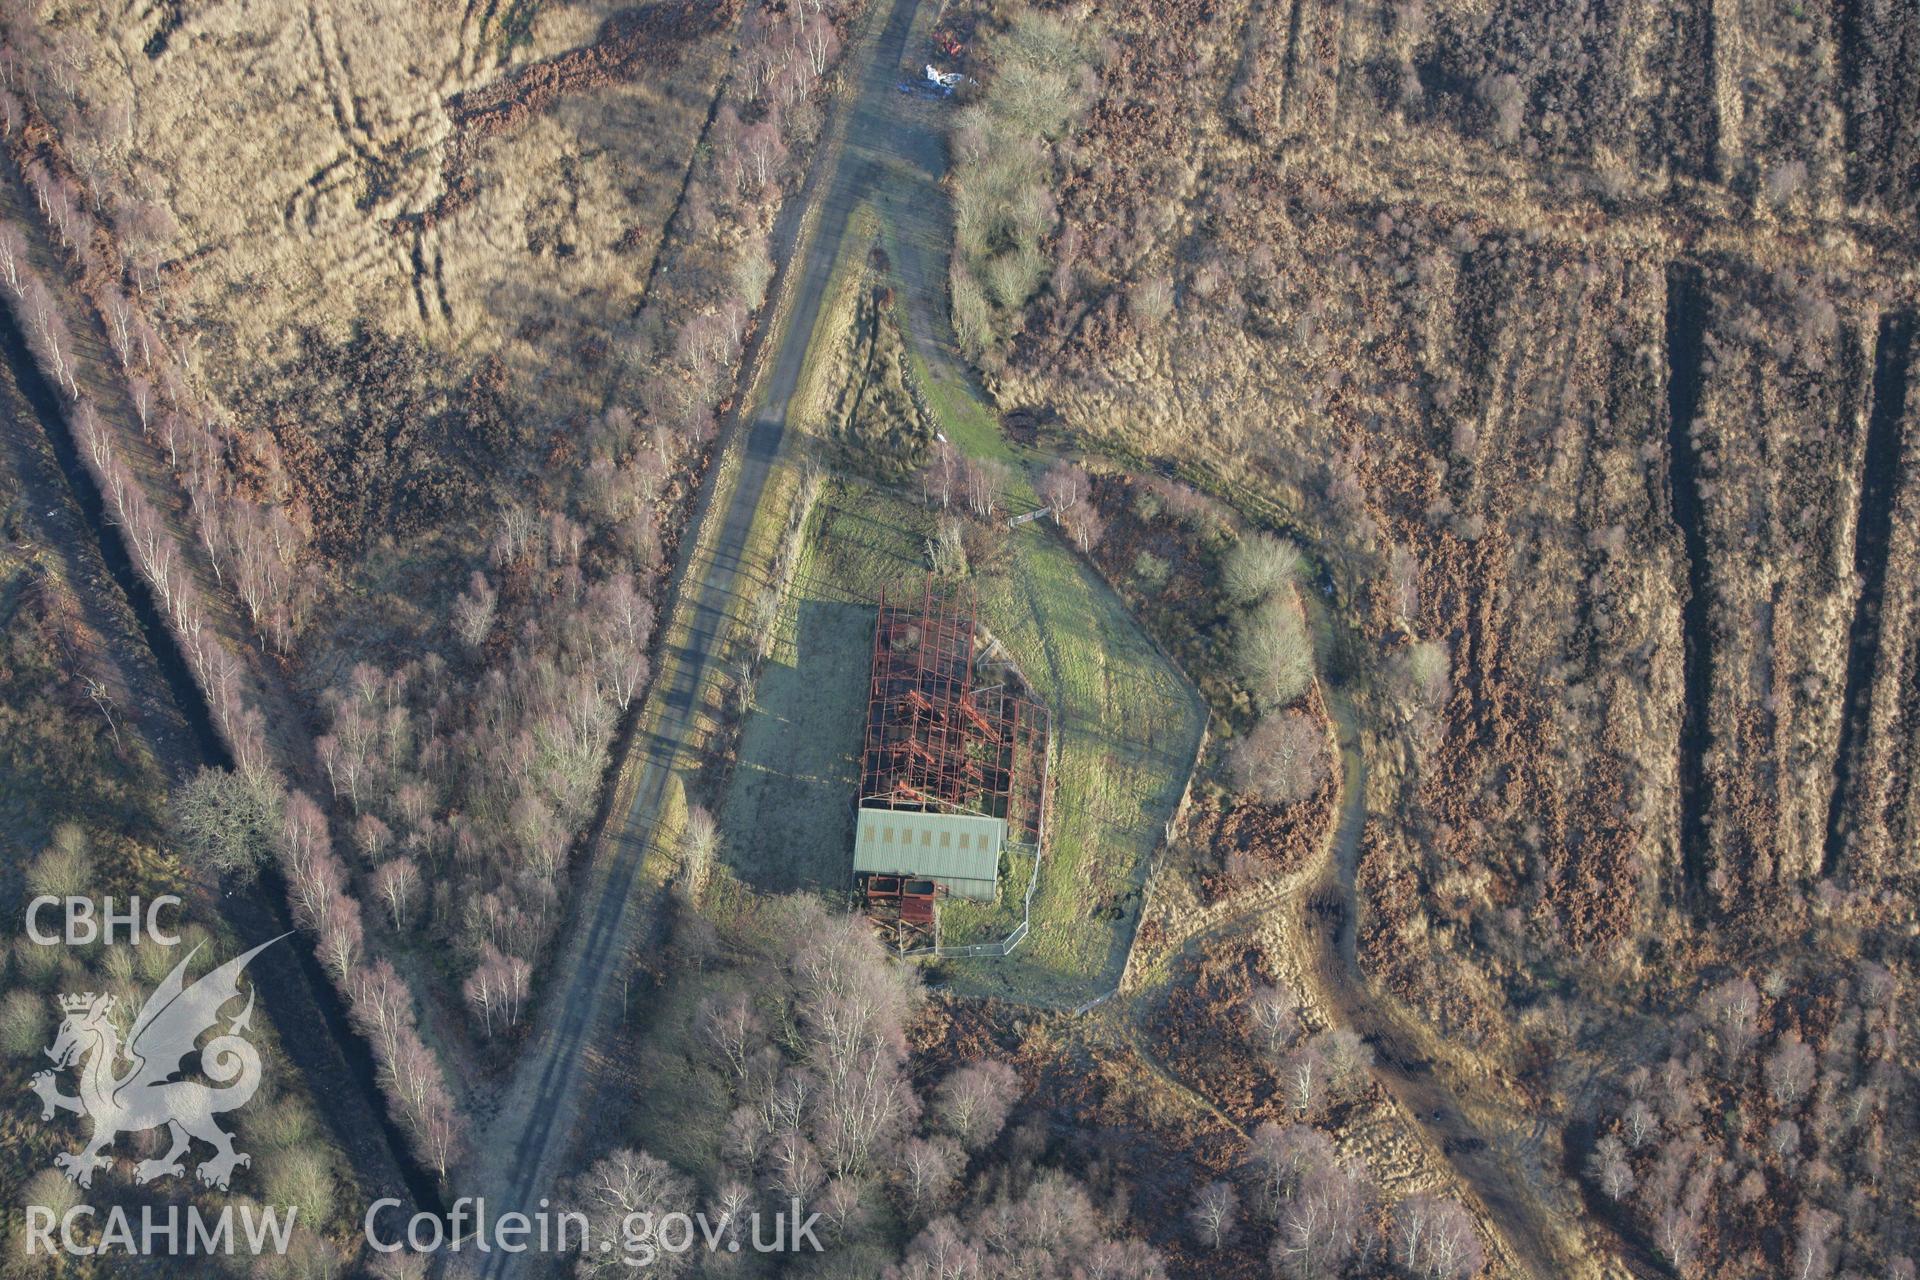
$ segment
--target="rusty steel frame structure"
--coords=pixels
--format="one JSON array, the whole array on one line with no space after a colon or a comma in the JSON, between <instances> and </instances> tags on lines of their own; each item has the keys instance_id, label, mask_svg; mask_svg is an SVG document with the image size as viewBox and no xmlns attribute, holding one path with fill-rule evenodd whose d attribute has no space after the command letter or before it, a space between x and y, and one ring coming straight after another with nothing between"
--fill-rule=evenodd
<instances>
[{"instance_id":1,"label":"rusty steel frame structure","mask_svg":"<svg viewBox=\"0 0 1920 1280\"><path fill-rule=\"evenodd\" d=\"M931 576L907 604L880 594L873 652L859 798L860 807L983 815L1007 820L1009 841L1039 844L1046 817L1051 710L1034 697L1021 671L1008 659L999 659L995 683L977 685L986 651L981 647L975 594L967 587L946 595L936 594Z\"/></svg>"}]
</instances>

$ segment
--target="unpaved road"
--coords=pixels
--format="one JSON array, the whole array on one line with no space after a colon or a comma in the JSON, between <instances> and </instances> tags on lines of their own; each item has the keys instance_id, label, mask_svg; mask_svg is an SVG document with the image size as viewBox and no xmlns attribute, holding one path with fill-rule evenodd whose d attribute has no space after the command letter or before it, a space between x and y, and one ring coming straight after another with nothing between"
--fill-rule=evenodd
<instances>
[{"instance_id":1,"label":"unpaved road","mask_svg":"<svg viewBox=\"0 0 1920 1280\"><path fill-rule=\"evenodd\" d=\"M1559 1177L1542 1144L1546 1120L1537 1118L1531 1139L1502 1148L1499 1136L1484 1129L1461 1109L1469 1083L1443 1078L1443 1069L1424 1061L1399 1012L1370 990L1357 962L1357 864L1367 816L1367 765L1349 691L1330 683L1324 686L1340 749L1343 772L1341 813L1330 868L1340 912L1329 921L1307 906L1302 915L1300 940L1315 962L1310 971L1327 1007L1368 1041L1377 1054L1373 1074L1483 1205L1510 1269L1530 1280L1548 1280L1574 1273L1562 1253L1572 1250L1588 1252L1593 1260L1641 1278L1665 1274L1659 1261L1631 1242L1610 1235L1611 1227L1599 1222L1605 1243L1598 1249L1584 1249L1564 1228L1542 1185ZM1509 1100L1492 1099L1489 1110L1511 1108Z\"/></svg>"},{"instance_id":2,"label":"unpaved road","mask_svg":"<svg viewBox=\"0 0 1920 1280\"><path fill-rule=\"evenodd\" d=\"M1367 769L1347 692L1328 684L1323 686L1339 743L1342 770L1340 810L1328 862L1318 871L1311 869L1271 892L1250 891L1234 910L1186 937L1167 966L1177 972L1209 942L1235 934L1280 911L1297 912L1293 935L1300 967L1329 1016L1338 1024L1353 1027L1376 1049L1375 1077L1395 1101L1409 1125L1426 1139L1436 1159L1454 1170L1483 1205L1510 1271L1529 1280L1549 1280L1565 1273L1554 1260L1553 1231L1537 1197L1528 1193L1485 1135L1461 1109L1451 1085L1442 1081L1364 982L1356 960L1357 860L1367 815ZM1197 1106L1245 1137L1243 1125L1185 1083L1153 1054L1147 1035L1149 1020L1165 988L1154 987L1132 994L1124 1009L1127 1039L1146 1065ZM1339 903L1338 914L1315 909L1315 903Z\"/></svg>"},{"instance_id":3,"label":"unpaved road","mask_svg":"<svg viewBox=\"0 0 1920 1280\"><path fill-rule=\"evenodd\" d=\"M1302 914L1302 942L1317 942L1313 975L1330 1012L1363 1036L1376 1052L1375 1077L1480 1200L1516 1272L1534 1280L1547 1280L1565 1273L1556 1256L1555 1235L1539 1197L1528 1190L1485 1134L1465 1115L1453 1091L1420 1056L1413 1039L1403 1033L1394 1014L1371 994L1357 965L1357 864L1367 813L1367 767L1348 692L1330 684L1325 687L1343 764L1342 805L1334 842L1331 871L1338 888L1339 915L1328 921L1309 907Z\"/></svg>"},{"instance_id":4,"label":"unpaved road","mask_svg":"<svg viewBox=\"0 0 1920 1280\"><path fill-rule=\"evenodd\" d=\"M652 939L660 924L660 885L641 874L650 838L675 775L689 771L705 727L702 709L724 673L728 632L766 576L766 566L749 563L750 532L783 440L791 400L852 212L907 165L925 173L924 125L900 126L928 109L899 93L900 70L919 0L876 0L842 66L853 95L845 104L840 143L824 139L802 199L818 223L796 263L787 318L768 335L770 366L764 390L738 444L738 466L716 477L702 508L700 534L688 540L692 556L681 568L655 680L633 741L639 770L631 804L610 817L579 879L575 900L523 1055L491 1121L476 1139L474 1158L460 1191L485 1198L490 1219L509 1211L533 1211L619 1136L580 1132L619 1031L623 971L629 955ZM470 1271L492 1280L554 1269L558 1259L497 1252L464 1255Z\"/></svg>"}]
</instances>

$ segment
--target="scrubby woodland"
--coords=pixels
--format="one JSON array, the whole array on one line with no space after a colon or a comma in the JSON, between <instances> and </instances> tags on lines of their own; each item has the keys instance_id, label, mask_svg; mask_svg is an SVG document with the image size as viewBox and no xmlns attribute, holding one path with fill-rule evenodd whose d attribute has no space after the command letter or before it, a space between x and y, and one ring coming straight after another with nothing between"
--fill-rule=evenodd
<instances>
[{"instance_id":1,"label":"scrubby woodland","mask_svg":"<svg viewBox=\"0 0 1920 1280\"><path fill-rule=\"evenodd\" d=\"M61 390L82 456L236 766L183 784L173 802L175 836L215 872L275 859L295 911L351 1005L421 1162L444 1175L462 1153L464 1094L508 1052L565 903L569 864L624 718L644 692L662 579L770 279L773 221L820 126L819 94L853 11L845 6L560 6L514 25L438 6L271 6L265 11L157 9L131 21L82 5L9 6L0 57L10 190L0 270L39 364ZM229 115L249 127L210 130L192 122Z\"/></svg>"},{"instance_id":2,"label":"scrubby woodland","mask_svg":"<svg viewBox=\"0 0 1920 1280\"><path fill-rule=\"evenodd\" d=\"M233 956L246 945L222 917L216 878L169 851L168 748L186 729L168 709L160 674L134 644L138 622L112 594L94 590L108 570L83 542L69 541L81 516L66 500L51 451L25 432L0 449L0 757L3 877L0 892L16 920L36 895L180 896L184 903L161 918L180 935L180 945L38 945L20 929L6 951L0 1009L0 1082L10 1100L0 1184L15 1204L43 1204L58 1213L84 1199L102 1207L165 1203L167 1184L141 1188L120 1174L101 1174L87 1193L72 1187L53 1163L55 1155L79 1148L84 1123L43 1123L30 1078L43 1069L61 1017L60 995L93 992L112 997L116 1022L125 1028L159 981L195 947L201 948L190 978ZM379 1140L370 1133L341 1142L345 1114L331 1123L280 1039L292 1026L299 993L285 985L291 965L265 977L289 1022L258 1016L253 1024L263 1061L263 1087L235 1136L254 1156L255 1189L270 1203L298 1206L285 1269L289 1274L325 1274L353 1253L354 1202L391 1172L362 1146ZM31 413L13 380L0 380L0 410L12 416ZM188 1193L212 1211L223 1197L190 1184ZM23 1245L15 1218L6 1247L17 1255ZM42 923L58 931L57 912L48 912Z\"/></svg>"},{"instance_id":3,"label":"scrubby woodland","mask_svg":"<svg viewBox=\"0 0 1920 1280\"><path fill-rule=\"evenodd\" d=\"M976 9L980 98L956 132L955 325L1001 404L1117 470L1102 562L1185 653L1211 654L1261 711L1274 678L1180 579L1198 569L1242 596L1248 569L1195 556L1166 503L1178 480L1304 548L1332 623L1316 662L1354 701L1370 781L1359 866L1359 961L1373 990L1501 1081L1517 1116L1543 1121L1586 1196L1588 1247L1686 1274L1908 1274L1915 1251L1912 1164L1915 858L1920 518L1920 398L1912 376L1917 122L1911 91L1886 73L1920 38L1913 12L1889 5L1335 5L1277 0L1216 6L1125 4L1057 15L1088 40L1087 75L1025 150L978 144L1025 109L1036 66L1064 63L1020 7ZM1224 779L1242 795L1274 800L1308 787L1294 727L1270 714L1220 753ZM1008 213L994 226L964 216L973 200ZM1295 624L1252 610L1261 640Z\"/></svg>"},{"instance_id":4,"label":"scrubby woodland","mask_svg":"<svg viewBox=\"0 0 1920 1280\"><path fill-rule=\"evenodd\" d=\"M699 900L681 897L665 951L642 962L650 978L645 1030L636 1032L634 1075L657 1083L639 1095L625 1143L610 1148L571 1186L569 1204L604 1224L632 1212L695 1212L736 1224L796 1201L819 1214L823 1252L806 1274L915 1280L1001 1276L1151 1278L1221 1267L1311 1278L1358 1266L1367 1274L1465 1278L1485 1259L1471 1219L1455 1198L1429 1192L1383 1197L1363 1158L1340 1151L1322 1125L1365 1100L1367 1050L1349 1030L1306 1031L1284 986L1266 986L1248 999L1241 1050L1273 1066L1268 1116L1237 1149L1201 1157L1214 1172L1185 1188L1159 1165L1194 1160L1184 1137L1158 1131L1110 1079L1088 1087L1088 1046L1048 1041L1039 1023L1022 1026L990 1005L976 1014L929 1002L914 971L892 962L866 924L807 897L766 898L721 888ZM582 1274L610 1273L616 1263L583 1255ZM693 1261L683 1265L694 1274L738 1272Z\"/></svg>"}]
</instances>

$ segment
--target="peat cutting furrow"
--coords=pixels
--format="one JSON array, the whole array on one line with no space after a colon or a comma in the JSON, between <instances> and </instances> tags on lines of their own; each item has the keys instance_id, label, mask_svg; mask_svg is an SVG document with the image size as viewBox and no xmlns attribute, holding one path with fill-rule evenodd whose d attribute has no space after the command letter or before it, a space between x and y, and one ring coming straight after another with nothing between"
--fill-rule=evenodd
<instances>
[{"instance_id":1,"label":"peat cutting furrow","mask_svg":"<svg viewBox=\"0 0 1920 1280\"><path fill-rule=\"evenodd\" d=\"M1713 110L1709 16L1698 6L1672 6L1657 0L1639 0L1621 20L1626 27L1641 21L1654 29L1653 45L1665 52L1665 64L1651 69L1651 85L1635 146L1641 155L1658 156L1678 173L1708 181L1713 173L1712 128L1706 123Z\"/></svg>"},{"instance_id":2,"label":"peat cutting furrow","mask_svg":"<svg viewBox=\"0 0 1920 1280\"><path fill-rule=\"evenodd\" d=\"M1697 916L1705 907L1709 793L1703 760L1709 737L1708 715L1712 676L1710 574L1698 475L1698 456L1690 433L1700 398L1706 312L1698 280L1689 268L1676 265L1668 269L1665 319L1668 378L1668 504L1671 517L1681 532L1686 553L1688 588L1682 613L1684 644L1684 698L1680 741L1680 855L1683 889Z\"/></svg>"},{"instance_id":3,"label":"peat cutting furrow","mask_svg":"<svg viewBox=\"0 0 1920 1280\"><path fill-rule=\"evenodd\" d=\"M1899 423L1907 395L1915 321L1912 313L1891 313L1881 318L1875 358L1871 405L1861 475L1859 508L1854 543L1854 574L1860 586L1849 635L1840 736L1829 808L1821 874L1831 877L1842 869L1848 845L1858 828L1851 783L1866 747L1877 671L1895 497L1901 489Z\"/></svg>"},{"instance_id":4,"label":"peat cutting furrow","mask_svg":"<svg viewBox=\"0 0 1920 1280\"><path fill-rule=\"evenodd\" d=\"M1863 73L1870 74L1871 61L1863 42L1867 34L1863 29L1865 16L1861 11L1863 0L1853 0L1838 7L1838 59L1841 72L1836 92L1844 142L1843 165L1845 187L1850 198L1858 202L1870 184L1865 123L1857 102L1859 84Z\"/></svg>"},{"instance_id":5,"label":"peat cutting furrow","mask_svg":"<svg viewBox=\"0 0 1920 1280\"><path fill-rule=\"evenodd\" d=\"M1299 71L1299 48L1304 8L1309 0L1288 0L1288 30L1282 77L1279 114L1283 131L1291 137L1292 119L1290 113L1294 102Z\"/></svg>"},{"instance_id":6,"label":"peat cutting furrow","mask_svg":"<svg viewBox=\"0 0 1920 1280\"><path fill-rule=\"evenodd\" d=\"M680 219L703 153L709 146L708 140L732 79L732 71L731 66L716 82L709 100L705 117L693 148L689 151L674 201L663 223L660 239L656 244L645 276L630 315L636 321L643 312L667 252L676 221Z\"/></svg>"},{"instance_id":7,"label":"peat cutting furrow","mask_svg":"<svg viewBox=\"0 0 1920 1280\"><path fill-rule=\"evenodd\" d=\"M412 1161L403 1136L388 1117L371 1049L351 1027L343 1003L304 936L297 934L285 945L268 948L248 969L276 1023L281 1049L303 1076L336 1143L352 1163L358 1183L369 1198L392 1195L426 1211L445 1211L435 1178ZM189 767L205 764L231 769L233 763L186 663L124 545L107 520L102 495L81 460L63 404L28 349L11 306L0 306L0 354L44 433L115 586L123 594L191 738ZM243 941L254 945L293 931L284 880L271 864L254 881L236 885L220 900L222 912Z\"/></svg>"},{"instance_id":8,"label":"peat cutting furrow","mask_svg":"<svg viewBox=\"0 0 1920 1280\"><path fill-rule=\"evenodd\" d=\"M1880 3L1875 0L1847 0L1839 6L1840 109L1844 123L1846 185L1850 198L1860 202L1878 196L1898 215L1913 208L1915 179L1920 176L1920 126L1913 123L1920 108L1920 80L1910 73L1916 57L1920 57L1920 10L1910 3Z\"/></svg>"}]
</instances>

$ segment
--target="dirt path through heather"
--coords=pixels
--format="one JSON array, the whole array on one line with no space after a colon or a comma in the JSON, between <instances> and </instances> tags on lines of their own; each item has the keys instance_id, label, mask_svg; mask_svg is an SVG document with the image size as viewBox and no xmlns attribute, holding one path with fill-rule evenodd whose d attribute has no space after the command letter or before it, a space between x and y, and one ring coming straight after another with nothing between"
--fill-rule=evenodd
<instances>
[{"instance_id":1,"label":"dirt path through heather","mask_svg":"<svg viewBox=\"0 0 1920 1280\"><path fill-rule=\"evenodd\" d=\"M1521 1172L1509 1166L1496 1137L1484 1132L1468 1115L1453 1087L1418 1050L1418 1038L1401 1025L1395 1012L1368 989L1357 963L1357 875L1361 841L1367 819L1367 763L1349 691L1329 683L1324 688L1340 748L1343 775L1340 813L1328 870L1341 910L1330 918L1303 908L1295 936L1302 950L1302 972L1310 975L1329 1014L1358 1033L1375 1049L1374 1075L1398 1104L1409 1122L1480 1200L1511 1273L1538 1280L1574 1274L1562 1260L1554 1227L1537 1193Z\"/></svg>"}]
</instances>

